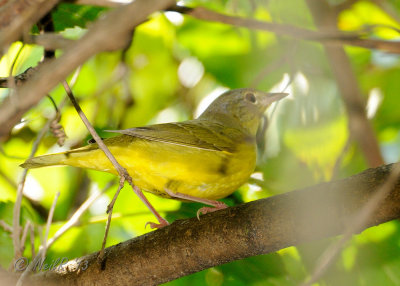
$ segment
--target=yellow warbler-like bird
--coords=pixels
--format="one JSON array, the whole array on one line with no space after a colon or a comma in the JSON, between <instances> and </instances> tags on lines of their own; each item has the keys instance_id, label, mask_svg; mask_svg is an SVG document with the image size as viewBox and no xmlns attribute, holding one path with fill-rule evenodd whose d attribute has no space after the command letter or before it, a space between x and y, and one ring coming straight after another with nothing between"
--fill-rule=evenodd
<instances>
[{"instance_id":1,"label":"yellow warbler-like bird","mask_svg":"<svg viewBox=\"0 0 400 286\"><path fill-rule=\"evenodd\" d=\"M123 134L119 136L102 140L118 161L128 172L131 176L135 185L144 190L163 197L180 199L201 202L214 207L205 207L198 211L204 213L227 207L223 203L214 200L228 196L248 180L255 167L256 159L256 144L255 137L262 115L270 104L286 96L286 93L267 93L248 88L227 91L219 97L196 119L183 122L160 124L121 130L109 131ZM97 144L92 144L84 147L61 153L45 155L29 159L20 166L24 168L35 168L56 165L66 165L97 170L119 175Z\"/></svg>"}]
</instances>

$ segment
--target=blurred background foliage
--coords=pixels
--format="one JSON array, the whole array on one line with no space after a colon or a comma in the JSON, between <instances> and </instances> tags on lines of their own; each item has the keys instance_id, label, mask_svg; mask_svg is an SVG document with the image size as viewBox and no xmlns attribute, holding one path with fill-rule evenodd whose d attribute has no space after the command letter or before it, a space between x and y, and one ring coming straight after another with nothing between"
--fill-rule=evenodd
<instances>
[{"instance_id":1,"label":"blurred background foliage","mask_svg":"<svg viewBox=\"0 0 400 286\"><path fill-rule=\"evenodd\" d=\"M87 61L79 70L73 90L90 121L103 137L110 136L101 130L127 128L155 123L186 120L195 117L218 95L227 89L249 87L265 90L290 92L290 97L276 105L268 115L268 132L260 135L258 166L249 183L224 200L229 206L270 196L330 180L338 163L337 178L348 177L368 167L359 146L349 139L348 120L337 85L321 44L223 24L198 20L175 12L155 13L135 30L130 47L124 52L101 53ZM397 55L355 47L345 47L346 53L350 60L365 101L385 162L397 162L400 154L400 96L400 61ZM309 276L320 254L336 237L281 250L272 254L249 258L213 268L173 281L167 285L292 285L297 285ZM369 229L354 237L318 285L400 285L400 223L396 220ZM50 238L88 196L103 189L114 177L108 174L68 167L52 167L29 171L22 208L22 224L29 220L35 224L35 244L39 245L46 218L31 202L37 202L45 211L49 209L56 193L61 192L50 231ZM0 146L0 218L12 225L12 209L22 169L18 166L28 157L37 134L55 111L50 99L44 98L37 106L26 113L22 122L14 128L8 141ZM222 13L315 29L314 21L304 0L278 1L197 0L179 2L190 7L205 7ZM115 185L99 198L81 219L80 224L70 230L48 250L47 262L59 257L75 258L100 249L104 231L106 207L116 190ZM371 32L371 37L399 40L400 5L397 0L385 1L354 1L338 14L337 28L351 32L369 25L377 25ZM124 188L117 201L107 245L112 245L149 231L144 224L155 219L129 188ZM106 8L61 3L52 14L57 33L75 40L85 33L88 24L106 12ZM37 154L49 153L85 145L90 136L73 108L68 102L62 109L61 123L68 137L65 146L58 147L56 138L49 132L42 141ZM167 200L148 194L150 201L170 221L195 216L199 205ZM43 47L25 44L12 73L19 74L29 67L36 66L43 53ZM0 264L7 269L13 257L12 241L8 233L0 228ZM22 44L14 43L0 62L0 76L7 77L11 64ZM59 105L66 96L62 88L58 87L50 94ZM330 5L335 8L344 1L330 0ZM9 89L1 89L0 100L8 95ZM28 242L24 255L30 257L30 247Z\"/></svg>"}]
</instances>

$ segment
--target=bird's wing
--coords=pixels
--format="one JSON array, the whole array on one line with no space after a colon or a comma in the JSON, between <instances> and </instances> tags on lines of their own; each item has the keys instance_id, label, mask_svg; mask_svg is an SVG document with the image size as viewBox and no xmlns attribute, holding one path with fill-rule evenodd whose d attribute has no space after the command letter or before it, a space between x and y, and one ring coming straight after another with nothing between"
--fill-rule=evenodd
<instances>
[{"instance_id":1,"label":"bird's wing","mask_svg":"<svg viewBox=\"0 0 400 286\"><path fill-rule=\"evenodd\" d=\"M122 130L106 130L109 132L119 133L143 139L188 147L213 151L224 151L230 153L234 152L239 139L244 137L242 133L237 129L229 128L217 123L203 122L195 120L177 123L173 123L159 124L143 127L134 128Z\"/></svg>"}]
</instances>

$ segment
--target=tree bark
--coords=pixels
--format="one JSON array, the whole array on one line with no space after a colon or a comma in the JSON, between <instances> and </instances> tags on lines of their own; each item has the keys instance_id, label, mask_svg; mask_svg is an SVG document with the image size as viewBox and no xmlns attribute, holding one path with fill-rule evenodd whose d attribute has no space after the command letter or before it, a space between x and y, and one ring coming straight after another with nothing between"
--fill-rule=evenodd
<instances>
[{"instance_id":1,"label":"tree bark","mask_svg":"<svg viewBox=\"0 0 400 286\"><path fill-rule=\"evenodd\" d=\"M98 283L105 285L153 285L163 283L214 266L251 256L269 253L291 246L313 241L343 233L353 217L380 188L387 178L394 165L386 165L376 168L370 169L346 179L321 184L229 208L202 216L199 222L196 218L176 221L169 226L119 244L106 249L106 259L101 266L96 262L97 252L70 262L68 268L63 271L55 270L32 275L27 283L45 285L92 285ZM400 217L400 180L397 180L389 194L370 217L363 229ZM80 264L81 269L77 269L77 260Z\"/></svg>"},{"instance_id":2,"label":"tree bark","mask_svg":"<svg viewBox=\"0 0 400 286\"><path fill-rule=\"evenodd\" d=\"M175 4L175 0L138 0L128 4L117 8L109 12L95 22L84 36L73 45L66 47L63 54L58 58L44 63L37 68L37 72L25 83L16 89L15 93L10 96L6 97L0 105L0 141L6 140L13 126L19 122L25 112L38 103L41 99L80 65L99 52L109 51L124 48L131 38L132 30L138 25L144 22L151 13L165 9Z\"/></svg>"}]
</instances>

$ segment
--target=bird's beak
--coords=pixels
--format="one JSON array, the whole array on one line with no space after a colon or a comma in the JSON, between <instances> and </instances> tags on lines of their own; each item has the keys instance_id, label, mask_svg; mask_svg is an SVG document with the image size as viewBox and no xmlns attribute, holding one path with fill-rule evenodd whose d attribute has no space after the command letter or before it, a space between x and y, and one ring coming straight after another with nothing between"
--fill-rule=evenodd
<instances>
[{"instance_id":1,"label":"bird's beak","mask_svg":"<svg viewBox=\"0 0 400 286\"><path fill-rule=\"evenodd\" d=\"M274 102L280 100L290 94L287 93L264 93L262 99L262 105L266 107L268 106Z\"/></svg>"},{"instance_id":2,"label":"bird's beak","mask_svg":"<svg viewBox=\"0 0 400 286\"><path fill-rule=\"evenodd\" d=\"M267 93L267 99L270 105L273 102L277 101L289 95L288 93Z\"/></svg>"}]
</instances>

